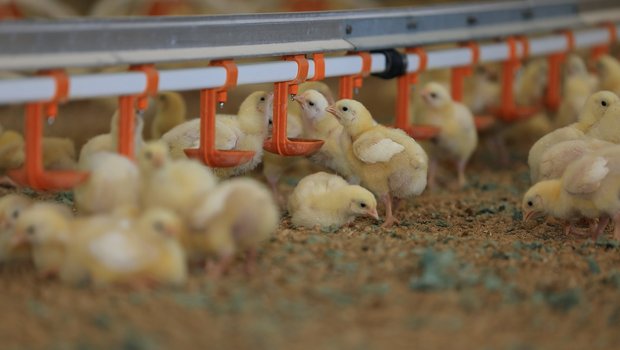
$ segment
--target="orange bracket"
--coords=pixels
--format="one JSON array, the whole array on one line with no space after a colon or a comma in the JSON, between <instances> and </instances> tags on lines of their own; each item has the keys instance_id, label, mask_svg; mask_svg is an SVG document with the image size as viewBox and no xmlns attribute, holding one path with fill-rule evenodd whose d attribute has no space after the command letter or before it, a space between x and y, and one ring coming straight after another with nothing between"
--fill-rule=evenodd
<instances>
[{"instance_id":1,"label":"orange bracket","mask_svg":"<svg viewBox=\"0 0 620 350\"><path fill-rule=\"evenodd\" d=\"M148 101L149 97L152 97L158 94L159 78L159 74L154 64L143 64L141 65L135 65L130 67L129 71L138 71L143 72L146 76L147 81L145 91L141 95L137 97L137 109L142 112L148 108Z\"/></svg>"},{"instance_id":2,"label":"orange bracket","mask_svg":"<svg viewBox=\"0 0 620 350\"><path fill-rule=\"evenodd\" d=\"M313 54L312 59L314 63L314 76L311 78L306 80L311 81L320 81L324 79L325 77L325 69L324 54L320 53L317 53Z\"/></svg>"},{"instance_id":3,"label":"orange bracket","mask_svg":"<svg viewBox=\"0 0 620 350\"><path fill-rule=\"evenodd\" d=\"M283 60L290 61L295 61L298 66L298 70L296 78L291 81L283 82L278 82L274 84L273 119L273 124L272 137L268 138L264 143L264 149L270 152L285 156L302 156L309 155L319 150L322 146L324 142L320 140L288 139L287 134L287 108L289 96L297 93L298 84L302 83L306 79L308 72L308 62L304 55L295 55L293 56L284 56Z\"/></svg>"},{"instance_id":4,"label":"orange bracket","mask_svg":"<svg viewBox=\"0 0 620 350\"><path fill-rule=\"evenodd\" d=\"M561 100L561 71L562 65L566 59L566 54L574 50L575 46L575 40L574 33L568 29L562 32L566 37L567 45L567 51L553 54L548 57L548 63L549 67L548 72L548 83L545 98L545 104L548 109L554 112L558 110Z\"/></svg>"},{"instance_id":5,"label":"orange bracket","mask_svg":"<svg viewBox=\"0 0 620 350\"><path fill-rule=\"evenodd\" d=\"M592 61L596 61L602 56L609 53L611 45L615 44L617 40L617 34L616 25L612 22L607 22L600 26L608 30L609 34L609 39L608 43L593 47L591 53L591 57Z\"/></svg>"},{"instance_id":6,"label":"orange bracket","mask_svg":"<svg viewBox=\"0 0 620 350\"><path fill-rule=\"evenodd\" d=\"M529 42L527 38L523 37L519 38L510 37L506 39L509 52L508 59L503 63L502 74L501 97L501 105L494 113L506 122L510 122L531 117L539 111L539 107L529 106L517 106L515 102L513 93L514 87L514 80L516 72L521 64L517 51L517 43L520 42L523 48L523 53L522 58L529 57Z\"/></svg>"},{"instance_id":7,"label":"orange bracket","mask_svg":"<svg viewBox=\"0 0 620 350\"><path fill-rule=\"evenodd\" d=\"M416 54L419 58L419 65L418 70L402 75L397 80L396 118L395 123L396 127L403 130L416 140L423 140L432 138L438 134L439 129L433 126L427 125L409 125L410 85L417 83L419 73L425 71L427 66L428 60L426 51L420 47L406 49L406 53L411 53Z\"/></svg>"},{"instance_id":8,"label":"orange bracket","mask_svg":"<svg viewBox=\"0 0 620 350\"><path fill-rule=\"evenodd\" d=\"M237 65L231 60L217 60L211 62L208 66L223 67L226 71L226 79L225 83L222 87L213 89L204 89L200 91L200 141L199 148L195 149L185 149L184 151L187 156L191 158L196 158L200 160L209 167L232 167L250 161L256 152L251 151L221 150L217 150L215 145L216 137L216 108L218 103L223 104L227 99L227 89L237 85L238 70Z\"/></svg>"},{"instance_id":9,"label":"orange bracket","mask_svg":"<svg viewBox=\"0 0 620 350\"><path fill-rule=\"evenodd\" d=\"M479 63L480 57L480 49L478 44L474 42L469 42L460 45L463 47L468 47L471 51L472 61L470 65L453 68L451 74L451 92L453 100L459 102L463 101L464 78L473 74L473 67ZM492 116L482 115L480 116L475 116L474 120L477 130L481 131L490 128L494 123Z\"/></svg>"},{"instance_id":10,"label":"orange bracket","mask_svg":"<svg viewBox=\"0 0 620 350\"><path fill-rule=\"evenodd\" d=\"M56 89L55 94L50 102L45 104L45 111L47 115L49 125L53 123L58 113L58 103L64 103L67 99L69 92L69 79L66 73L62 70L58 69L48 70L40 71L38 75L46 76L50 76L54 78L56 82Z\"/></svg>"},{"instance_id":11,"label":"orange bracket","mask_svg":"<svg viewBox=\"0 0 620 350\"><path fill-rule=\"evenodd\" d=\"M19 8L15 3L15 1L10 1L0 4L0 20L9 19L20 19L24 17L22 12Z\"/></svg>"},{"instance_id":12,"label":"orange bracket","mask_svg":"<svg viewBox=\"0 0 620 350\"><path fill-rule=\"evenodd\" d=\"M41 75L48 75L54 78L56 82L56 90L52 99L48 102L33 102L26 105L25 114L25 125L24 129L25 137L25 163L22 168L8 171L8 174L15 182L21 185L30 187L37 190L63 190L70 189L83 181L88 177L88 173L72 171L45 171L43 164L43 152L42 148L44 107L53 111L55 116L57 112L57 103L67 98L68 88L68 79L66 75L58 71L42 72Z\"/></svg>"},{"instance_id":13,"label":"orange bracket","mask_svg":"<svg viewBox=\"0 0 620 350\"><path fill-rule=\"evenodd\" d=\"M187 0L153 0L150 5L146 13L149 16L165 16L170 14L177 9L187 4Z\"/></svg>"},{"instance_id":14,"label":"orange bracket","mask_svg":"<svg viewBox=\"0 0 620 350\"><path fill-rule=\"evenodd\" d=\"M353 98L354 91L362 87L363 79L369 75L371 70L372 62L371 54L367 52L351 52L347 55L359 55L362 60L362 67L360 73L352 75L346 76L341 76L339 84L339 93L340 99L349 99Z\"/></svg>"}]
</instances>

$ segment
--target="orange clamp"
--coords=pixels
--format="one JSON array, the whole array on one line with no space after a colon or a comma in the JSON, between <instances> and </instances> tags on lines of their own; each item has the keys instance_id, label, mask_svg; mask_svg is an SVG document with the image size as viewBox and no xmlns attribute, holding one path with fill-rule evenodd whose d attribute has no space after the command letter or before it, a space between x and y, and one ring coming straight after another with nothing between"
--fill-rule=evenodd
<instances>
[{"instance_id":1,"label":"orange clamp","mask_svg":"<svg viewBox=\"0 0 620 350\"><path fill-rule=\"evenodd\" d=\"M58 113L58 104L66 101L68 97L69 91L69 78L66 73L62 70L58 69L52 70L44 70L39 72L38 75L45 76L50 76L55 80L56 86L54 95L49 102L45 103L45 111L47 115L48 121L50 124L54 121Z\"/></svg>"},{"instance_id":2,"label":"orange clamp","mask_svg":"<svg viewBox=\"0 0 620 350\"><path fill-rule=\"evenodd\" d=\"M322 146L324 142L320 140L288 139L287 134L287 110L289 94L297 92L297 85L306 79L308 71L308 63L304 55L296 55L294 56L285 56L283 60L293 60L297 62L298 66L298 72L295 79L285 82L278 82L274 84L273 117L273 123L272 136L264 141L264 149L270 152L286 156L302 156L309 155L319 150Z\"/></svg>"},{"instance_id":3,"label":"orange clamp","mask_svg":"<svg viewBox=\"0 0 620 350\"><path fill-rule=\"evenodd\" d=\"M360 73L352 75L346 76L341 76L339 83L339 95L341 99L349 99L353 98L354 90L361 88L363 83L363 79L369 75L372 67L372 57L370 53L366 52L350 52L346 55L358 55L362 61L362 65Z\"/></svg>"},{"instance_id":4,"label":"orange clamp","mask_svg":"<svg viewBox=\"0 0 620 350\"><path fill-rule=\"evenodd\" d=\"M219 60L210 62L210 66L223 67L226 71L226 80L223 86L219 88L204 89L200 91L200 139L199 148L195 149L185 149L184 152L188 157L198 159L208 166L213 167L233 167L248 162L254 156L255 152L251 151L221 150L216 149L215 143L216 139L216 104L226 102L227 96L226 90L237 85L238 70L236 64L231 60Z\"/></svg>"},{"instance_id":5,"label":"orange clamp","mask_svg":"<svg viewBox=\"0 0 620 350\"><path fill-rule=\"evenodd\" d=\"M548 58L548 63L549 67L548 72L548 82L544 101L547 108L554 112L558 110L561 100L561 71L562 65L566 59L566 54L574 50L575 46L575 41L574 34L571 30L567 30L560 32L566 37L567 47L567 51L551 54Z\"/></svg>"},{"instance_id":6,"label":"orange clamp","mask_svg":"<svg viewBox=\"0 0 620 350\"><path fill-rule=\"evenodd\" d=\"M24 18L24 16L22 12L19 8L15 1L10 1L0 4L0 20L9 19L19 19Z\"/></svg>"},{"instance_id":7,"label":"orange clamp","mask_svg":"<svg viewBox=\"0 0 620 350\"><path fill-rule=\"evenodd\" d=\"M130 71L140 71L144 73L147 79L146 86L144 91L141 95L137 97L137 106L138 110L143 111L148 107L148 98L156 95L158 91L159 81L159 74L154 64L142 64L140 65L135 65L130 67Z\"/></svg>"},{"instance_id":8,"label":"orange clamp","mask_svg":"<svg viewBox=\"0 0 620 350\"><path fill-rule=\"evenodd\" d=\"M426 70L428 62L428 57L426 51L420 47L406 49L406 53L415 54L419 57L418 69L414 72L410 72L398 77L397 82L396 114L395 123L396 127L403 130L416 140L423 140L432 138L438 134L439 129L433 126L427 125L409 125L410 85L417 83L419 73Z\"/></svg>"},{"instance_id":9,"label":"orange clamp","mask_svg":"<svg viewBox=\"0 0 620 350\"><path fill-rule=\"evenodd\" d=\"M477 65L479 61L480 53L480 49L478 44L474 42L470 42L459 45L461 46L469 48L471 52L472 60L471 64L469 65L458 67L453 68L451 74L451 92L453 100L460 102L462 102L463 98L464 78L472 74L473 72L473 67Z\"/></svg>"},{"instance_id":10,"label":"orange clamp","mask_svg":"<svg viewBox=\"0 0 620 350\"><path fill-rule=\"evenodd\" d=\"M54 77L56 81L56 90L51 102L35 102L27 104L25 110L25 125L24 129L25 137L25 162L22 168L8 171L8 174L15 182L21 185L30 187L37 190L66 190L72 188L86 179L89 173L70 171L45 171L43 163L43 121L44 107L54 106L54 117L57 112L57 101L66 99L68 95L68 79L64 72L58 71L39 72L40 75L46 75Z\"/></svg>"},{"instance_id":11,"label":"orange clamp","mask_svg":"<svg viewBox=\"0 0 620 350\"><path fill-rule=\"evenodd\" d=\"M602 56L609 53L610 46L617 42L617 30L616 25L612 22L608 22L601 25L601 27L607 29L609 33L609 39L607 43L600 45L594 47L591 52L591 57L592 61L596 61Z\"/></svg>"},{"instance_id":12,"label":"orange clamp","mask_svg":"<svg viewBox=\"0 0 620 350\"><path fill-rule=\"evenodd\" d=\"M307 80L309 81L320 81L324 79L325 77L325 67L324 54L320 53L314 53L312 57L312 59L314 63L314 76L311 78Z\"/></svg>"},{"instance_id":13,"label":"orange clamp","mask_svg":"<svg viewBox=\"0 0 620 350\"><path fill-rule=\"evenodd\" d=\"M150 5L145 13L149 16L164 16L169 15L180 8L187 5L187 0L152 0Z\"/></svg>"}]
</instances>

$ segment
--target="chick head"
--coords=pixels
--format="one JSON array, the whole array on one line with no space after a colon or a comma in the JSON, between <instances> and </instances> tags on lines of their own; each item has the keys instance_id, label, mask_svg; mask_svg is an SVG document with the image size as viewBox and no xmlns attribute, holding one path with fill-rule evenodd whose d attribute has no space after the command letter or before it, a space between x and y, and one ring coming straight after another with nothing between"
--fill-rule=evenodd
<instances>
[{"instance_id":1,"label":"chick head","mask_svg":"<svg viewBox=\"0 0 620 350\"><path fill-rule=\"evenodd\" d=\"M608 76L616 72L620 68L616 59L609 55L603 55L596 61L595 66L596 71L597 75L603 79Z\"/></svg>"},{"instance_id":2,"label":"chick head","mask_svg":"<svg viewBox=\"0 0 620 350\"><path fill-rule=\"evenodd\" d=\"M173 212L169 210L161 208L149 208L142 214L138 220L138 230L140 234L151 235L156 235L162 237L175 238L180 237L184 230L184 227L181 219Z\"/></svg>"},{"instance_id":3,"label":"chick head","mask_svg":"<svg viewBox=\"0 0 620 350\"><path fill-rule=\"evenodd\" d=\"M440 109L450 105L452 102L452 98L449 91L441 84L435 82L431 82L426 84L420 93L425 103L430 107L436 109Z\"/></svg>"},{"instance_id":4,"label":"chick head","mask_svg":"<svg viewBox=\"0 0 620 350\"><path fill-rule=\"evenodd\" d=\"M59 244L66 244L69 240L69 229L71 213L68 208L55 204L41 203L35 205L21 214L15 224L15 234L13 238L13 244L17 245L25 243L29 243L33 245Z\"/></svg>"},{"instance_id":5,"label":"chick head","mask_svg":"<svg viewBox=\"0 0 620 350\"><path fill-rule=\"evenodd\" d=\"M315 120L321 117L325 112L329 104L327 99L323 94L316 90L310 89L294 97L294 100L299 103L303 112L303 117L311 120Z\"/></svg>"},{"instance_id":6,"label":"chick head","mask_svg":"<svg viewBox=\"0 0 620 350\"><path fill-rule=\"evenodd\" d=\"M566 60L565 69L565 73L569 76L578 76L587 74L588 72L586 65L583 59L578 55L574 54L570 54Z\"/></svg>"},{"instance_id":7,"label":"chick head","mask_svg":"<svg viewBox=\"0 0 620 350\"><path fill-rule=\"evenodd\" d=\"M31 200L28 198L20 195L14 194L4 195L0 200L0 229L4 230L8 230L12 228L17 220L25 209L31 204Z\"/></svg>"},{"instance_id":8,"label":"chick head","mask_svg":"<svg viewBox=\"0 0 620 350\"><path fill-rule=\"evenodd\" d=\"M357 101L348 99L343 99L338 101L334 104L327 107L325 110L335 116L344 127L348 133L352 135L362 131L367 127L374 125L374 121L370 113L363 104Z\"/></svg>"},{"instance_id":9,"label":"chick head","mask_svg":"<svg viewBox=\"0 0 620 350\"><path fill-rule=\"evenodd\" d=\"M157 140L159 141L152 141L145 144L140 150L138 156L138 163L140 168L142 172L147 173L151 172L162 167L170 160L168 146L165 142Z\"/></svg>"},{"instance_id":10,"label":"chick head","mask_svg":"<svg viewBox=\"0 0 620 350\"><path fill-rule=\"evenodd\" d=\"M350 213L356 216L368 216L378 220L379 218L377 211L377 202L375 196L371 192L364 188L357 185L353 185L349 187L348 195L349 199L349 205L348 209Z\"/></svg>"},{"instance_id":11,"label":"chick head","mask_svg":"<svg viewBox=\"0 0 620 350\"><path fill-rule=\"evenodd\" d=\"M314 90L320 93L326 98L328 105L332 104L336 102L332 92L329 86L323 82L319 81L312 81L303 83L299 87L299 93L301 94L306 91L310 90Z\"/></svg>"},{"instance_id":12,"label":"chick head","mask_svg":"<svg viewBox=\"0 0 620 350\"><path fill-rule=\"evenodd\" d=\"M612 105L617 104L620 99L616 94L610 91L598 91L590 96L587 100L580 116L580 122L585 123L591 126L601 119L605 115Z\"/></svg>"},{"instance_id":13,"label":"chick head","mask_svg":"<svg viewBox=\"0 0 620 350\"><path fill-rule=\"evenodd\" d=\"M522 202L523 218L526 222L531 219L545 215L549 213L549 208L552 203L552 199L559 189L560 182L557 178L553 180L549 180L538 182L529 189L524 196Z\"/></svg>"}]
</instances>

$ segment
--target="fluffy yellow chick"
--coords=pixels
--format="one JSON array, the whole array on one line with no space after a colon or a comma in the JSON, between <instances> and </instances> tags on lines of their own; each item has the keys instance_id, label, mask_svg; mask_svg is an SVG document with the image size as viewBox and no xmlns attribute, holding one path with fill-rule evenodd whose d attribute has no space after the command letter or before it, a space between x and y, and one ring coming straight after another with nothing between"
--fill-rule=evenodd
<instances>
[{"instance_id":1,"label":"fluffy yellow chick","mask_svg":"<svg viewBox=\"0 0 620 350\"><path fill-rule=\"evenodd\" d=\"M361 184L370 190L382 200L386 207L386 219L383 226L388 227L398 222L392 213L392 198L405 198L418 195L425 189L427 183L428 157L422 148L414 140L401 130L385 127L376 123L365 106L354 100L343 99L328 107L327 111L335 115L343 126L351 141L351 145L347 150L347 158L352 168L361 180Z\"/></svg>"},{"instance_id":2,"label":"fluffy yellow chick","mask_svg":"<svg viewBox=\"0 0 620 350\"><path fill-rule=\"evenodd\" d=\"M253 169L261 162L263 154L263 143L267 134L268 121L272 107L273 94L262 91L258 91L249 95L241 105L237 115L217 115L216 124L216 148L222 150L241 150L254 151L255 155L250 161L235 167L225 168L216 168L212 170L220 179L243 174ZM162 136L162 140L168 144L172 158L177 159L186 157L183 149L190 148L195 148L199 147L200 131L200 119L193 119L177 126Z\"/></svg>"},{"instance_id":3,"label":"fluffy yellow chick","mask_svg":"<svg viewBox=\"0 0 620 350\"><path fill-rule=\"evenodd\" d=\"M75 146L74 141L68 138L52 137L46 137L42 139L43 155L43 164L46 169L53 170L73 170L77 168L77 163Z\"/></svg>"},{"instance_id":4,"label":"fluffy yellow chick","mask_svg":"<svg viewBox=\"0 0 620 350\"><path fill-rule=\"evenodd\" d=\"M91 173L84 182L78 185L73 189L75 205L79 212L83 214L103 213L110 212L116 208L123 207L136 207L139 205L140 193L140 174L137 165L127 158L116 153L103 152L99 152L88 157L86 161L83 165L85 170Z\"/></svg>"},{"instance_id":5,"label":"fluffy yellow chick","mask_svg":"<svg viewBox=\"0 0 620 350\"><path fill-rule=\"evenodd\" d=\"M24 147L24 140L22 135L17 132L11 130L7 130L0 133L0 170L4 171L20 167L23 163L25 158Z\"/></svg>"},{"instance_id":6,"label":"fluffy yellow chick","mask_svg":"<svg viewBox=\"0 0 620 350\"><path fill-rule=\"evenodd\" d=\"M596 68L597 74L600 80L599 89L604 90L608 90L620 95L620 62L615 58L609 55L602 55L596 63Z\"/></svg>"},{"instance_id":7,"label":"fluffy yellow chick","mask_svg":"<svg viewBox=\"0 0 620 350\"><path fill-rule=\"evenodd\" d=\"M70 244L73 234L71 227L72 212L66 207L57 204L47 203L38 203L33 205L22 213L17 220L15 224L15 229L14 244L19 245L25 243L29 243L31 247L33 260L37 269L41 276L46 277L57 276L64 261L68 245Z\"/></svg>"},{"instance_id":8,"label":"fluffy yellow chick","mask_svg":"<svg viewBox=\"0 0 620 350\"><path fill-rule=\"evenodd\" d=\"M565 66L564 79L562 98L557 114L554 121L554 127L558 128L566 126L578 121L579 114L584 107L589 96L594 93L597 85L597 79L589 73L583 59L575 54L571 54L568 58Z\"/></svg>"},{"instance_id":9,"label":"fluffy yellow chick","mask_svg":"<svg viewBox=\"0 0 620 350\"><path fill-rule=\"evenodd\" d=\"M515 85L515 100L518 105L532 105L539 104L545 93L545 91L548 81L548 64L547 60L543 58L539 58L531 61L524 66L519 72L516 78Z\"/></svg>"},{"instance_id":10,"label":"fluffy yellow chick","mask_svg":"<svg viewBox=\"0 0 620 350\"><path fill-rule=\"evenodd\" d=\"M177 213L183 220L188 220L194 210L213 190L217 183L217 179L208 168L195 160L183 159L171 160L168 155L167 143L160 141L146 143L138 155L138 160L143 177L143 186L141 202L144 208L166 208Z\"/></svg>"},{"instance_id":11,"label":"fluffy yellow chick","mask_svg":"<svg viewBox=\"0 0 620 350\"><path fill-rule=\"evenodd\" d=\"M185 245L191 251L199 251L212 257L217 257L218 262L214 265L210 259L207 264L208 272L215 276L225 273L236 253L247 253L246 267L250 272L253 268L258 245L274 233L279 223L279 210L269 190L259 182L248 178L239 178L226 181L219 186L198 206L190 223L191 232L186 236Z\"/></svg>"},{"instance_id":12,"label":"fluffy yellow chick","mask_svg":"<svg viewBox=\"0 0 620 350\"><path fill-rule=\"evenodd\" d=\"M463 101L471 110L474 114L481 114L486 112L491 107L497 104L500 98L501 88L497 78L496 73L490 71L492 67L479 66L475 71L473 75L470 79L466 79L464 85L464 91Z\"/></svg>"},{"instance_id":13,"label":"fluffy yellow chick","mask_svg":"<svg viewBox=\"0 0 620 350\"><path fill-rule=\"evenodd\" d=\"M615 225L614 237L620 239L620 200L618 196L620 189L620 146L616 145L593 152L582 157L569 165L561 178L542 181L533 186L525 195L523 202L526 220L540 213L549 214L555 217L565 219L584 217L592 219L600 218L598 226L594 233L595 238L602 233L610 218L614 219Z\"/></svg>"},{"instance_id":14,"label":"fluffy yellow chick","mask_svg":"<svg viewBox=\"0 0 620 350\"><path fill-rule=\"evenodd\" d=\"M319 172L303 178L299 183L289 198L288 209L291 215L293 225L311 228L315 227L328 228L338 228L343 225L352 223L358 216L369 216L379 220L376 207L377 203L375 197L371 192L358 185L349 185L344 179L339 176L323 172Z\"/></svg>"},{"instance_id":15,"label":"fluffy yellow chick","mask_svg":"<svg viewBox=\"0 0 620 350\"><path fill-rule=\"evenodd\" d=\"M440 130L435 142L437 148L431 147L431 164L429 170L429 188L433 187L435 180L435 171L437 159L443 157L455 162L458 175L458 183L460 187L466 186L465 169L467 163L477 146L478 138L473 115L464 104L453 101L448 90L441 84L432 82L426 84L421 92L426 108L421 118L425 124L437 126Z\"/></svg>"},{"instance_id":16,"label":"fluffy yellow chick","mask_svg":"<svg viewBox=\"0 0 620 350\"><path fill-rule=\"evenodd\" d=\"M79 158L79 167L83 170L87 169L88 158L97 153L102 152L117 152L119 139L119 112L117 111L111 119L110 129L109 133L96 136L91 139L81 148ZM134 137L135 153L137 153L144 142L142 135L144 124L142 117L137 113L136 113L134 125Z\"/></svg>"},{"instance_id":17,"label":"fluffy yellow chick","mask_svg":"<svg viewBox=\"0 0 620 350\"><path fill-rule=\"evenodd\" d=\"M359 179L355 175L350 166L345 151L350 145L350 139L344 130L344 128L333 115L327 113L325 109L329 106L327 97L318 91L310 89L293 98L298 102L301 107L305 136L314 139L319 139L325 141L320 150L311 156L310 159L317 164L324 166L336 172L344 177L352 183L359 183Z\"/></svg>"},{"instance_id":18,"label":"fluffy yellow chick","mask_svg":"<svg viewBox=\"0 0 620 350\"><path fill-rule=\"evenodd\" d=\"M24 260L30 258L30 247L27 245L22 245L16 248L13 244L15 223L23 211L32 205L32 200L29 198L21 195L13 194L9 194L0 198L0 262L15 260Z\"/></svg>"},{"instance_id":19,"label":"fluffy yellow chick","mask_svg":"<svg viewBox=\"0 0 620 350\"><path fill-rule=\"evenodd\" d=\"M139 285L154 284L180 285L188 278L184 252L177 238L183 234L182 221L173 213L165 209L153 208L147 210L137 218L101 215L89 218L79 225L82 234L74 240L68 250L61 274L63 281L75 284L90 279L95 286L100 287L116 284Z\"/></svg>"},{"instance_id":20,"label":"fluffy yellow chick","mask_svg":"<svg viewBox=\"0 0 620 350\"><path fill-rule=\"evenodd\" d=\"M555 130L539 139L530 149L528 157L528 164L530 168L530 177L533 184L540 180L540 163L544 153L552 146L563 141L573 140L583 138L586 132L590 130L597 122L601 120L611 106L620 100L614 93L607 91L599 91L589 97L583 109L580 114L578 122L572 124L568 126Z\"/></svg>"},{"instance_id":21,"label":"fluffy yellow chick","mask_svg":"<svg viewBox=\"0 0 620 350\"><path fill-rule=\"evenodd\" d=\"M186 104L182 95L176 92L165 92L160 93L156 101L156 109L157 111L151 125L150 135L151 139L159 139L164 134L176 126L184 122L186 118Z\"/></svg>"}]
</instances>

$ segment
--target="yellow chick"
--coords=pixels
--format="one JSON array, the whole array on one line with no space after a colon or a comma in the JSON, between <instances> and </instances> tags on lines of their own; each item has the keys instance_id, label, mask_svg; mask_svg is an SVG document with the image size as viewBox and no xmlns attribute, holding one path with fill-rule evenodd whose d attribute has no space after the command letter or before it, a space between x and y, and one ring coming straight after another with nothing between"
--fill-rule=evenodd
<instances>
[{"instance_id":1,"label":"yellow chick","mask_svg":"<svg viewBox=\"0 0 620 350\"><path fill-rule=\"evenodd\" d=\"M151 139L159 139L164 134L176 126L184 122L186 118L186 104L182 95L176 92L165 92L160 93L156 101L156 109L157 111L151 125L150 135Z\"/></svg>"},{"instance_id":2,"label":"yellow chick","mask_svg":"<svg viewBox=\"0 0 620 350\"><path fill-rule=\"evenodd\" d=\"M267 134L268 120L272 110L273 94L262 91L258 91L249 95L241 105L237 115L217 115L216 124L216 148L222 150L241 150L254 151L255 155L250 161L234 167L226 168L214 168L213 171L220 179L243 174L253 169L261 162L263 154L263 144ZM186 158L184 149L199 147L200 131L200 119L193 119L177 126L162 136L162 140L168 144L173 159Z\"/></svg>"},{"instance_id":3,"label":"yellow chick","mask_svg":"<svg viewBox=\"0 0 620 350\"><path fill-rule=\"evenodd\" d=\"M40 275L44 277L52 277L58 274L65 258L67 247L70 243L73 235L71 228L71 224L72 214L69 208L61 205L50 203L38 203L33 205L21 214L15 223L15 233L13 241L16 246L26 243L30 244L34 263Z\"/></svg>"},{"instance_id":4,"label":"yellow chick","mask_svg":"<svg viewBox=\"0 0 620 350\"><path fill-rule=\"evenodd\" d=\"M214 264L212 260L208 260L206 267L209 273L216 277L225 272L237 253L247 253L246 268L250 273L253 268L256 257L256 249L260 243L270 237L278 227L279 221L279 210L269 190L259 182L248 178L239 178L226 181L219 186L198 206L190 223L191 232L185 237L185 245L189 251L197 251L212 257L216 257L218 261Z\"/></svg>"},{"instance_id":5,"label":"yellow chick","mask_svg":"<svg viewBox=\"0 0 620 350\"><path fill-rule=\"evenodd\" d=\"M428 157L422 148L414 140L401 130L385 127L376 123L365 106L354 100L343 99L325 109L338 118L351 140L351 145L347 150L347 158L352 168L361 180L361 184L370 190L382 200L386 207L386 219L383 226L388 227L398 222L392 213L392 198L405 198L418 195L425 189L427 183Z\"/></svg>"},{"instance_id":6,"label":"yellow chick","mask_svg":"<svg viewBox=\"0 0 620 350\"><path fill-rule=\"evenodd\" d=\"M88 158L97 153L102 152L117 152L119 141L119 112L117 111L113 116L111 120L110 129L109 133L96 136L92 138L83 145L80 151L79 160L79 167L83 170L87 169ZM137 153L144 142L142 135L144 124L142 117L137 113L136 113L134 125L134 139L135 153Z\"/></svg>"},{"instance_id":7,"label":"yellow chick","mask_svg":"<svg viewBox=\"0 0 620 350\"><path fill-rule=\"evenodd\" d=\"M455 162L458 175L458 184L461 188L466 185L465 168L469 159L477 147L478 138L473 115L464 104L453 101L448 90L444 86L437 83L432 82L426 84L421 92L426 108L421 118L425 123L436 126L441 129L435 140L437 148L431 147L431 164L429 168L429 188L433 188L435 180L435 171L437 159L443 157Z\"/></svg>"},{"instance_id":8,"label":"yellow chick","mask_svg":"<svg viewBox=\"0 0 620 350\"><path fill-rule=\"evenodd\" d=\"M154 284L181 285L187 279L187 269L184 252L177 238L183 234L182 221L173 213L164 209L152 208L147 210L138 217L100 215L86 219L79 227L82 234L73 241L68 251L61 273L63 281L75 284L90 279L95 286L101 287L117 284L137 285Z\"/></svg>"},{"instance_id":9,"label":"yellow chick","mask_svg":"<svg viewBox=\"0 0 620 350\"><path fill-rule=\"evenodd\" d=\"M488 68L484 66L480 66L475 71L473 75L470 79L466 79L464 84L463 99L464 104L470 108L473 113L478 114L484 113L491 107L497 104L500 98L501 88L495 73L491 72L492 67Z\"/></svg>"},{"instance_id":10,"label":"yellow chick","mask_svg":"<svg viewBox=\"0 0 620 350\"><path fill-rule=\"evenodd\" d=\"M103 152L99 152L88 157L83 166L85 170L91 173L84 182L78 185L73 189L75 205L79 212L83 214L89 214L110 212L116 208L121 207L135 207L139 206L140 193L140 174L137 165L127 158L116 153Z\"/></svg>"},{"instance_id":11,"label":"yellow chick","mask_svg":"<svg viewBox=\"0 0 620 350\"><path fill-rule=\"evenodd\" d=\"M358 185L349 185L344 179L339 176L323 172L319 172L303 178L296 187L289 198L288 209L291 216L293 225L304 227L338 228L343 225L352 223L358 216L368 216L379 220L376 207L377 203L375 197L371 192Z\"/></svg>"},{"instance_id":12,"label":"yellow chick","mask_svg":"<svg viewBox=\"0 0 620 350\"><path fill-rule=\"evenodd\" d=\"M599 91L589 97L583 109L580 114L578 122L572 124L568 126L555 130L539 139L530 149L528 157L528 163L530 170L530 177L533 184L540 180L540 163L544 153L552 146L561 142L583 138L586 132L590 130L606 113L611 106L620 100L614 93L607 91Z\"/></svg>"},{"instance_id":13,"label":"yellow chick","mask_svg":"<svg viewBox=\"0 0 620 350\"><path fill-rule=\"evenodd\" d=\"M4 262L14 260L25 260L31 258L30 247L27 245L22 245L16 248L13 244L15 223L23 211L32 205L32 200L29 198L22 195L13 194L9 194L0 198L0 262Z\"/></svg>"},{"instance_id":14,"label":"yellow chick","mask_svg":"<svg viewBox=\"0 0 620 350\"><path fill-rule=\"evenodd\" d=\"M615 223L614 235L616 239L620 238L620 200L617 195L620 191L620 146L615 145L587 154L569 165L560 179L555 179L542 181L533 186L526 194L523 201L524 216L526 220L538 214L549 214L555 217L565 219L584 217L592 219L600 218L598 226L593 233L595 238L602 233L611 217Z\"/></svg>"},{"instance_id":15,"label":"yellow chick","mask_svg":"<svg viewBox=\"0 0 620 350\"><path fill-rule=\"evenodd\" d=\"M73 170L77 168L76 153L74 141L68 138L52 137L46 137L42 139L43 155L43 164L46 169L53 170Z\"/></svg>"},{"instance_id":16,"label":"yellow chick","mask_svg":"<svg viewBox=\"0 0 620 350\"><path fill-rule=\"evenodd\" d=\"M515 100L518 105L532 105L539 104L544 96L546 87L548 83L548 63L546 59L542 58L538 58L527 63L518 73L515 83Z\"/></svg>"},{"instance_id":17,"label":"yellow chick","mask_svg":"<svg viewBox=\"0 0 620 350\"><path fill-rule=\"evenodd\" d=\"M359 183L359 180L352 170L347 159L345 150L350 146L350 140L343 127L334 116L326 112L326 108L329 106L327 97L316 90L308 90L294 97L301 107L305 136L314 139L319 139L325 141L320 150L311 156L310 160L317 164L324 166L336 172L344 177L351 183Z\"/></svg>"},{"instance_id":18,"label":"yellow chick","mask_svg":"<svg viewBox=\"0 0 620 350\"><path fill-rule=\"evenodd\" d=\"M544 180L557 178L561 177L565 170L572 162L589 153L614 145L614 143L587 137L574 140L563 141L550 147L544 152L539 165L539 180Z\"/></svg>"},{"instance_id":19,"label":"yellow chick","mask_svg":"<svg viewBox=\"0 0 620 350\"><path fill-rule=\"evenodd\" d=\"M600 82L599 89L612 91L616 94L620 94L620 62L615 58L609 55L602 55L596 63L596 69Z\"/></svg>"},{"instance_id":20,"label":"yellow chick","mask_svg":"<svg viewBox=\"0 0 620 350\"><path fill-rule=\"evenodd\" d=\"M566 63L564 75L564 81L562 95L562 99L556 116L554 122L554 127L558 128L566 126L578 121L579 114L584 107L589 96L594 93L597 85L597 79L588 72L585 62L577 54L570 54Z\"/></svg>"},{"instance_id":21,"label":"yellow chick","mask_svg":"<svg viewBox=\"0 0 620 350\"><path fill-rule=\"evenodd\" d=\"M24 147L24 140L22 135L17 132L11 130L7 130L0 133L0 170L4 171L20 167L23 163L25 158Z\"/></svg>"},{"instance_id":22,"label":"yellow chick","mask_svg":"<svg viewBox=\"0 0 620 350\"><path fill-rule=\"evenodd\" d=\"M217 179L208 168L195 160L185 159L170 160L168 153L167 144L161 141L147 142L137 157L143 176L143 186L141 202L144 208L166 208L177 213L184 220L188 220L197 206L211 193L217 184Z\"/></svg>"}]
</instances>

